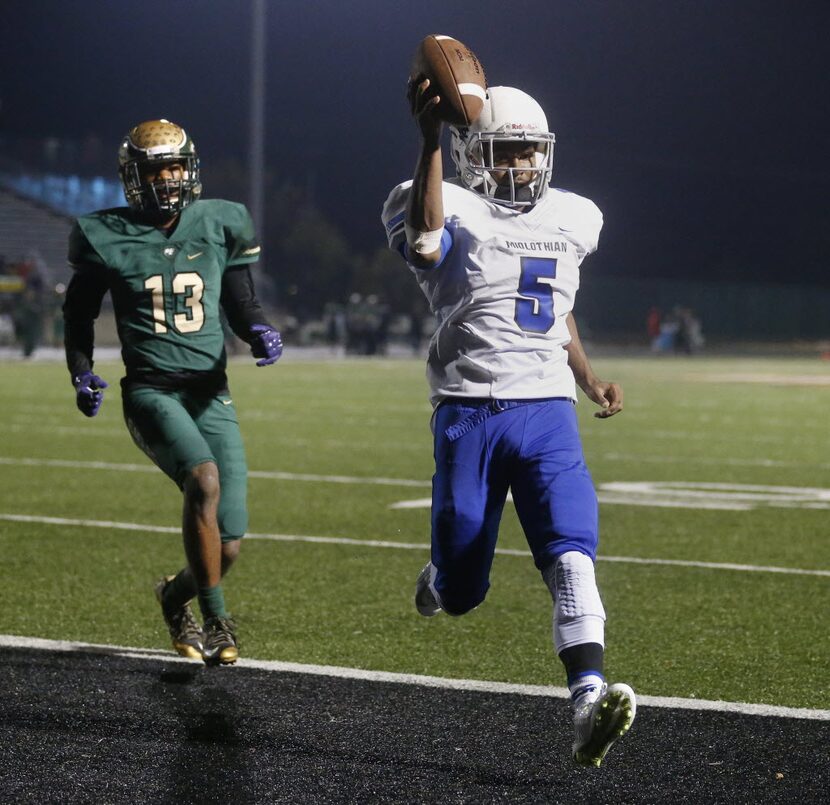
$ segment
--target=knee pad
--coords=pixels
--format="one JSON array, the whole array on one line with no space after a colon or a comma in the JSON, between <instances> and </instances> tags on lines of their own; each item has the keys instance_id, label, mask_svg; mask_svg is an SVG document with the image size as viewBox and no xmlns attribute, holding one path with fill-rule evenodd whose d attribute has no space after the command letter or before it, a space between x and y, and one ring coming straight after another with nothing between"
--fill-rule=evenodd
<instances>
[{"instance_id":1,"label":"knee pad","mask_svg":"<svg viewBox=\"0 0 830 805\"><path fill-rule=\"evenodd\" d=\"M244 537L248 527L247 490L247 476L243 464L241 470L236 467L229 467L220 468L222 481L221 495L217 512L217 519L223 543Z\"/></svg>"},{"instance_id":2,"label":"knee pad","mask_svg":"<svg viewBox=\"0 0 830 805\"><path fill-rule=\"evenodd\" d=\"M226 543L241 539L247 531L248 521L248 515L247 510L243 507L236 506L219 512L218 523L222 542Z\"/></svg>"},{"instance_id":3,"label":"knee pad","mask_svg":"<svg viewBox=\"0 0 830 805\"><path fill-rule=\"evenodd\" d=\"M575 551L570 551L563 554L551 565L543 571L543 577L554 599L553 640L557 654L570 646L588 643L597 643L604 646L604 631L605 613L596 584L593 561L585 554Z\"/></svg>"}]
</instances>

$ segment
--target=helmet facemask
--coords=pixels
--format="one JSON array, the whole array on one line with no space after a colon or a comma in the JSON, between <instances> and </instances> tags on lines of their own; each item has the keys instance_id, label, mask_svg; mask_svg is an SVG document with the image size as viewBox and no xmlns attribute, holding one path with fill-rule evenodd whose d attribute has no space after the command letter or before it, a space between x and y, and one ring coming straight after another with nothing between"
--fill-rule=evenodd
<instances>
[{"instance_id":1,"label":"helmet facemask","mask_svg":"<svg viewBox=\"0 0 830 805\"><path fill-rule=\"evenodd\" d=\"M463 153L463 169L460 173L462 183L485 196L495 203L516 207L530 206L538 202L544 195L550 183L553 165L554 134L522 131L514 134L476 132L468 134ZM533 166L509 167L497 164L494 155L499 145L503 143L514 145L534 145ZM531 174L530 180L519 184L517 180L519 174Z\"/></svg>"},{"instance_id":2,"label":"helmet facemask","mask_svg":"<svg viewBox=\"0 0 830 805\"><path fill-rule=\"evenodd\" d=\"M127 203L134 209L144 212L160 212L171 216L177 214L201 195L201 185L199 181L199 160L195 157L183 157L173 154L169 154L150 159L137 159L126 162L121 168L121 178ZM182 168L182 178L178 180L157 178L151 182L145 181L144 176L149 172L154 172L171 163L179 163Z\"/></svg>"},{"instance_id":3,"label":"helmet facemask","mask_svg":"<svg viewBox=\"0 0 830 805\"><path fill-rule=\"evenodd\" d=\"M124 140L119 151L119 172L127 202L134 210L167 218L175 216L201 195L200 170L194 143L180 127L165 120L144 122L133 129ZM164 179L159 176L161 169L173 163L181 165L181 179ZM152 182L146 179L147 174L156 174Z\"/></svg>"},{"instance_id":4,"label":"helmet facemask","mask_svg":"<svg viewBox=\"0 0 830 805\"><path fill-rule=\"evenodd\" d=\"M548 130L547 120L539 104L525 92L509 87L490 87L483 110L479 118L469 127L450 127L451 139L451 154L462 185L479 193L495 203L516 208L525 208L538 203L544 196L550 184L553 166L554 134ZM497 165L495 157L500 145L534 146L532 165L512 167L502 164ZM518 175L530 173L529 181L517 182Z\"/></svg>"}]
</instances>

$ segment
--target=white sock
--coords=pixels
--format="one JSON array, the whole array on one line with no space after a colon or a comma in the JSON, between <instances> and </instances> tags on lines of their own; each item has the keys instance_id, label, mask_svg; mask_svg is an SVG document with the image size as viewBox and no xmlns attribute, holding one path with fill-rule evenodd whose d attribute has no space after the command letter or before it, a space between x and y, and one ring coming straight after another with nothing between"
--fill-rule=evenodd
<instances>
[{"instance_id":1,"label":"white sock","mask_svg":"<svg viewBox=\"0 0 830 805\"><path fill-rule=\"evenodd\" d=\"M601 675L595 674L586 674L577 678L568 685L571 695L571 699L575 703L587 696L594 700L600 693L605 681Z\"/></svg>"}]
</instances>

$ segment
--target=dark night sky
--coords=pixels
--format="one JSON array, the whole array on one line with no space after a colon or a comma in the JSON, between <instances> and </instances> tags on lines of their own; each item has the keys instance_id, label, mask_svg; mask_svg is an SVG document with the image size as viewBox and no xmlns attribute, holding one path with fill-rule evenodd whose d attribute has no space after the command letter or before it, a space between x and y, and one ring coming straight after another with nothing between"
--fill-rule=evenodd
<instances>
[{"instance_id":1,"label":"dark night sky","mask_svg":"<svg viewBox=\"0 0 830 805\"><path fill-rule=\"evenodd\" d=\"M268 25L267 162L269 170L298 183L313 182L317 200L357 249L367 252L384 241L378 213L389 188L411 174L418 143L403 95L409 64L416 43L427 33L450 33L474 48L484 64L491 84L516 85L538 98L557 137L554 184L592 197L605 212L606 226L592 268L602 274L744 279L830 284L830 164L830 60L826 40L830 11L828 0L781 2L758 0L570 0L529 4L489 0L424 0L408 4L379 0L270 0ZM211 163L230 155L244 158L247 144L250 7L248 0L145 0L139 4L110 0L4 0L0 36L0 131L8 137L97 135L114 146L133 123L163 115L190 128L200 148L208 194Z\"/></svg>"}]
</instances>

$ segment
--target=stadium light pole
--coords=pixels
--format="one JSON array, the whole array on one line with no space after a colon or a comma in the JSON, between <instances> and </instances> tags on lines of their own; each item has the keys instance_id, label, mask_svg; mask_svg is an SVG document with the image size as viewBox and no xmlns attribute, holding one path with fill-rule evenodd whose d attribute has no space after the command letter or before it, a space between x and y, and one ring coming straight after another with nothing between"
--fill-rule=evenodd
<instances>
[{"instance_id":1,"label":"stadium light pole","mask_svg":"<svg viewBox=\"0 0 830 805\"><path fill-rule=\"evenodd\" d=\"M249 207L256 231L261 239L263 231L264 201L264 136L265 120L264 115L265 93L266 16L266 0L252 0L251 33L251 72L249 164Z\"/></svg>"}]
</instances>

